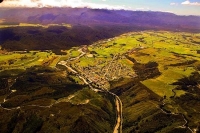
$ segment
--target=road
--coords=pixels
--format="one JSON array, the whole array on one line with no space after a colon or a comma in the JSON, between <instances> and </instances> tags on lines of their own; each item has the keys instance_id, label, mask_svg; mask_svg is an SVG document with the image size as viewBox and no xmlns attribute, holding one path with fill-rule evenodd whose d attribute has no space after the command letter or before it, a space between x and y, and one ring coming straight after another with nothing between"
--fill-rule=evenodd
<instances>
[{"instance_id":1,"label":"road","mask_svg":"<svg viewBox=\"0 0 200 133\"><path fill-rule=\"evenodd\" d=\"M117 116L116 123L113 133L122 133L122 126L123 122L122 111L122 103L120 99L116 94L109 92L111 95L115 96L116 99L115 104L116 102Z\"/></svg>"}]
</instances>

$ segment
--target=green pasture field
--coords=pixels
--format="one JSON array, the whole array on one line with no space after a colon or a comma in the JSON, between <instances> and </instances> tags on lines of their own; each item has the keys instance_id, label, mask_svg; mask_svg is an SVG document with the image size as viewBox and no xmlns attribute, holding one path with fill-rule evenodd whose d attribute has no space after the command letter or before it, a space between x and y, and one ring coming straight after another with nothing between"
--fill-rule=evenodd
<instances>
[{"instance_id":1,"label":"green pasture field","mask_svg":"<svg viewBox=\"0 0 200 133\"><path fill-rule=\"evenodd\" d=\"M158 32L152 31L147 31L143 32L138 32L125 34L108 41L103 41L103 43L99 45L93 45L89 46L89 50L97 52L97 56L104 56L109 57L113 54L119 54L121 55L131 50L134 52L127 54L133 58L139 63L144 64L150 62L157 62L159 70L161 73L161 75L152 79L147 79L141 82L150 89L157 94L161 96L165 96L169 97L173 95L172 89L173 89L177 86L170 85L183 77L191 75L192 72L199 71L195 68L198 66L193 63L189 64L192 61L200 62L200 54L197 53L197 50L200 50L200 45L194 42L200 42L200 34L187 33L177 32L168 32L162 31ZM185 93L184 91L177 91L177 97ZM126 64L128 63L123 63Z\"/></svg>"},{"instance_id":2,"label":"green pasture field","mask_svg":"<svg viewBox=\"0 0 200 133\"><path fill-rule=\"evenodd\" d=\"M60 57L59 56L54 54L55 53L48 52L32 51L28 52L24 51L23 52L17 51L14 52L8 52L5 54L0 54L0 63L1 71L5 70L14 69L24 69L28 68L32 66L41 65L41 66L44 65L45 61L49 61L51 63L47 65L54 68L60 59Z\"/></svg>"}]
</instances>

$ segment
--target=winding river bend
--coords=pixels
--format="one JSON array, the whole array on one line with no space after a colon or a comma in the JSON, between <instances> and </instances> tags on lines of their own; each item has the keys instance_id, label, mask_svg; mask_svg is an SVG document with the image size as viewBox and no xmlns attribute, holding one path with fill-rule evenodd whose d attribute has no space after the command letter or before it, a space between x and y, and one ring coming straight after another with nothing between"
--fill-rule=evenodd
<instances>
[{"instance_id":1,"label":"winding river bend","mask_svg":"<svg viewBox=\"0 0 200 133\"><path fill-rule=\"evenodd\" d=\"M92 85L90 81L89 83L89 80L83 75L75 70L71 67L67 65L67 61L61 61L57 64L65 66L68 70L72 72L78 77L93 90L93 91L98 92L98 91L107 93L113 96L114 97L115 97L116 113L117 114L116 117L116 123L113 130L113 133L122 133L122 125L123 121L122 116L122 103L119 97L115 94L107 90L100 88L98 88Z\"/></svg>"}]
</instances>

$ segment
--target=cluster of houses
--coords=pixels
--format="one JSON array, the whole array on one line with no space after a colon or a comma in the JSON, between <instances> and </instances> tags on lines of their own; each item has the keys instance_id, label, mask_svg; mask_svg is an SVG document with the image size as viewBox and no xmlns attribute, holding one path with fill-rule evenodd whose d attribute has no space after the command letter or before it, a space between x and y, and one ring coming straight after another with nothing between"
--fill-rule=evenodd
<instances>
[{"instance_id":1,"label":"cluster of houses","mask_svg":"<svg viewBox=\"0 0 200 133\"><path fill-rule=\"evenodd\" d=\"M79 73L81 73L83 77L84 77L91 83L95 84L96 86L107 90L108 88L109 90L110 86L109 81L120 79L120 78L125 77L132 78L136 76L135 72L129 67L123 64L119 61L122 57L118 56L114 56L113 59L105 62L106 61L99 61L97 65L93 66L81 67L79 65L75 65L74 63L74 66ZM104 64L99 64L102 63Z\"/></svg>"}]
</instances>

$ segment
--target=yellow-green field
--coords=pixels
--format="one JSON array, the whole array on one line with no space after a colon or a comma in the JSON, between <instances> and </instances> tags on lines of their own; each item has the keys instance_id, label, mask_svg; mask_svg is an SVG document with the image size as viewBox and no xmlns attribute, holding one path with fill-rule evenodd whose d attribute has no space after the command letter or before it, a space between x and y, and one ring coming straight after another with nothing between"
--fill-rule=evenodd
<instances>
[{"instance_id":1,"label":"yellow-green field","mask_svg":"<svg viewBox=\"0 0 200 133\"><path fill-rule=\"evenodd\" d=\"M38 65L41 66L46 66L55 67L58 62L59 61L61 56L55 54L51 52L47 52L31 51L30 52L24 51L18 51L14 52L7 52L3 54L0 54L0 63L1 71L5 70L14 69L24 69L29 68L29 67Z\"/></svg>"},{"instance_id":2,"label":"yellow-green field","mask_svg":"<svg viewBox=\"0 0 200 133\"><path fill-rule=\"evenodd\" d=\"M115 53L121 54L128 53L129 56L133 58L138 62L144 64L150 62L156 62L160 65L158 67L161 75L153 79L149 79L142 81L143 84L152 90L152 91L161 96L165 96L169 97L173 95L172 88L173 90L176 86L171 84L184 77L185 76L189 76L192 72L199 71L195 68L199 65L200 59L200 54L197 54L197 50L200 50L199 44L193 42L200 42L200 34L187 33L175 32L168 32L162 31L158 32L150 31L142 32L131 33L125 34L115 38L104 41L102 43L89 46L89 50L97 52L97 56L103 56L110 57L111 54L117 54ZM185 93L182 91L177 91L177 96ZM190 61L193 61L196 60L196 63L190 63Z\"/></svg>"}]
</instances>

